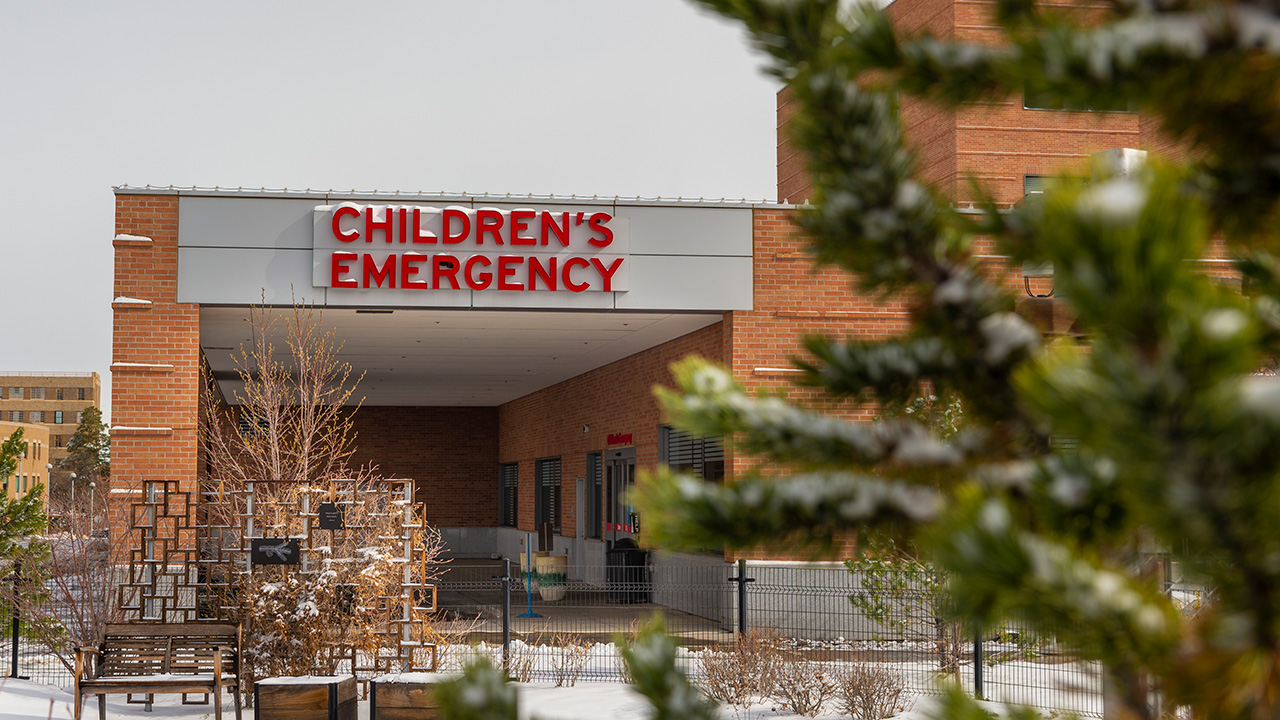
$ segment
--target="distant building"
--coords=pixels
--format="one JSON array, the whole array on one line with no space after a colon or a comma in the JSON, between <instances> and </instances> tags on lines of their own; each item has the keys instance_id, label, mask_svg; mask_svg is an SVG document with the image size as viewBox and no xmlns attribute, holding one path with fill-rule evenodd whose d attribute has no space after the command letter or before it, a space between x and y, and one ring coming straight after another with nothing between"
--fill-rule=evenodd
<instances>
[{"instance_id":1,"label":"distant building","mask_svg":"<svg viewBox=\"0 0 1280 720\"><path fill-rule=\"evenodd\" d=\"M0 372L0 422L42 425L48 429L48 437L44 440L49 449L47 462L57 465L67 454L66 445L76 430L84 410L88 407L101 408L101 382L97 372L75 373Z\"/></svg>"},{"instance_id":2,"label":"distant building","mask_svg":"<svg viewBox=\"0 0 1280 720\"><path fill-rule=\"evenodd\" d=\"M8 422L0 419L0 439L6 440L19 428L23 429L23 439L26 443L26 450L18 460L18 465L12 475L0 479L3 484L3 490L10 499L19 497L38 485L44 485L44 505L48 507L49 477L49 466L53 464L50 443L51 428L36 424Z\"/></svg>"}]
</instances>

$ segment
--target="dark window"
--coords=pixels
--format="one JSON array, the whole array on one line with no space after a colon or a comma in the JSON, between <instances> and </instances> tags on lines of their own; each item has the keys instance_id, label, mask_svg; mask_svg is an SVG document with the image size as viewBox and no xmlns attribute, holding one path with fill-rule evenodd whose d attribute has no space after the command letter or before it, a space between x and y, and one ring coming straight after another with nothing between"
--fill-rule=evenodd
<instances>
[{"instance_id":1,"label":"dark window","mask_svg":"<svg viewBox=\"0 0 1280 720\"><path fill-rule=\"evenodd\" d=\"M1129 113L1136 112L1137 108L1132 101L1127 100L1118 102L1112 105L1106 105L1074 102L1068 101L1049 92L1026 89L1024 93L1024 109L1039 110L1050 110L1084 112L1114 112Z\"/></svg>"},{"instance_id":2,"label":"dark window","mask_svg":"<svg viewBox=\"0 0 1280 720\"><path fill-rule=\"evenodd\" d=\"M559 532L561 528L561 463L560 458L549 458L536 461L535 466L536 491L535 510L535 524L538 528L545 523L551 523L554 531Z\"/></svg>"},{"instance_id":3,"label":"dark window","mask_svg":"<svg viewBox=\"0 0 1280 720\"><path fill-rule=\"evenodd\" d=\"M668 426L661 426L660 431L660 443L661 459L671 468L680 472L688 472L710 481L718 481L724 479L724 457L723 438L719 436L698 437Z\"/></svg>"},{"instance_id":4,"label":"dark window","mask_svg":"<svg viewBox=\"0 0 1280 720\"><path fill-rule=\"evenodd\" d=\"M61 387L56 390L56 400L64 400L64 391Z\"/></svg>"},{"instance_id":5,"label":"dark window","mask_svg":"<svg viewBox=\"0 0 1280 720\"><path fill-rule=\"evenodd\" d=\"M54 424L62 424L64 421L64 415L63 411L54 411Z\"/></svg>"},{"instance_id":6,"label":"dark window","mask_svg":"<svg viewBox=\"0 0 1280 720\"><path fill-rule=\"evenodd\" d=\"M82 400L82 401L86 399L86 392L85 388L77 388L78 396L78 400Z\"/></svg>"},{"instance_id":7,"label":"dark window","mask_svg":"<svg viewBox=\"0 0 1280 720\"><path fill-rule=\"evenodd\" d=\"M499 465L499 526L517 527L518 518L518 463L507 463Z\"/></svg>"},{"instance_id":8,"label":"dark window","mask_svg":"<svg viewBox=\"0 0 1280 720\"><path fill-rule=\"evenodd\" d=\"M269 423L266 418L258 417L256 418L247 413L240 416L238 422L238 428L242 437L258 437L265 436L269 427Z\"/></svg>"},{"instance_id":9,"label":"dark window","mask_svg":"<svg viewBox=\"0 0 1280 720\"><path fill-rule=\"evenodd\" d=\"M587 454L587 471L584 490L584 537L598 539L602 537L601 513L602 509L602 454L597 452Z\"/></svg>"},{"instance_id":10,"label":"dark window","mask_svg":"<svg viewBox=\"0 0 1280 720\"><path fill-rule=\"evenodd\" d=\"M54 441L55 447L59 448L63 447L63 437L59 435L54 435Z\"/></svg>"}]
</instances>

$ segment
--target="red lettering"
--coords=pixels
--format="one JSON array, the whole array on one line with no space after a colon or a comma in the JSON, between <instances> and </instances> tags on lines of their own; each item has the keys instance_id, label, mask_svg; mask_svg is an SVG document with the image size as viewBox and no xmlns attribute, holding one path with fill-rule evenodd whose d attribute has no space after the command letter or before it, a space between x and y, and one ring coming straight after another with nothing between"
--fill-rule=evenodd
<instances>
[{"instance_id":1,"label":"red lettering","mask_svg":"<svg viewBox=\"0 0 1280 720\"><path fill-rule=\"evenodd\" d=\"M528 259L529 271L529 290L536 290L538 278L542 279L547 289L553 291L557 290L556 275L557 258L553 256L546 258L547 266L543 266L541 258L531 255Z\"/></svg>"},{"instance_id":2,"label":"red lettering","mask_svg":"<svg viewBox=\"0 0 1280 720\"><path fill-rule=\"evenodd\" d=\"M346 231L341 230L340 223L341 219L345 217L357 217L361 214L357 208L349 205L340 206L334 211L331 224L333 235L342 242L352 242L360 238L360 234L358 230L354 228Z\"/></svg>"},{"instance_id":3,"label":"red lettering","mask_svg":"<svg viewBox=\"0 0 1280 720\"><path fill-rule=\"evenodd\" d=\"M524 258L519 256L500 256L498 259L498 290L524 290L524 285L520 283L510 282L508 278L514 276L518 265L524 262Z\"/></svg>"},{"instance_id":4,"label":"red lettering","mask_svg":"<svg viewBox=\"0 0 1280 720\"><path fill-rule=\"evenodd\" d=\"M392 232L393 220L393 216L392 209L388 207L386 211L384 220L375 220L374 206L369 206L365 208L365 229L364 238L367 243L372 242L372 237L375 230L380 230L384 232L385 241L389 243L393 242Z\"/></svg>"},{"instance_id":5,"label":"red lettering","mask_svg":"<svg viewBox=\"0 0 1280 720\"><path fill-rule=\"evenodd\" d=\"M331 286L335 288L357 288L358 284L357 280L353 278L342 279L342 275L350 271L348 263L357 261L359 257L358 254L349 252L334 252L331 256Z\"/></svg>"},{"instance_id":6,"label":"red lettering","mask_svg":"<svg viewBox=\"0 0 1280 720\"><path fill-rule=\"evenodd\" d=\"M400 207L398 210L398 242L402 244L407 242L406 232L407 226L408 209L404 207ZM391 209L388 207L388 217L391 213Z\"/></svg>"},{"instance_id":7,"label":"red lettering","mask_svg":"<svg viewBox=\"0 0 1280 720\"><path fill-rule=\"evenodd\" d=\"M434 244L438 241L435 234L428 232L424 233L421 224L421 212L420 208L412 208L412 225L413 231L411 239L411 243L418 244L428 243Z\"/></svg>"},{"instance_id":8,"label":"red lettering","mask_svg":"<svg viewBox=\"0 0 1280 720\"><path fill-rule=\"evenodd\" d=\"M575 293L582 292L589 287L588 283L577 283L572 280L572 269L575 267L589 267L588 261L580 257L570 257L562 266L562 283L566 288Z\"/></svg>"},{"instance_id":9,"label":"red lettering","mask_svg":"<svg viewBox=\"0 0 1280 720\"><path fill-rule=\"evenodd\" d=\"M510 245L534 245L538 242L537 238L531 237L522 237L520 233L528 228L528 221L534 219L537 215L536 211L530 210L513 210L510 214L511 227L510 234Z\"/></svg>"},{"instance_id":10,"label":"red lettering","mask_svg":"<svg viewBox=\"0 0 1280 720\"><path fill-rule=\"evenodd\" d=\"M473 274L474 266L478 264L487 267L491 265L491 261L487 257L480 255L476 255L469 258L466 262L464 268L464 273L466 282L469 288L473 290L483 290L488 288L492 281L492 273L488 272L481 273L477 276Z\"/></svg>"},{"instance_id":11,"label":"red lettering","mask_svg":"<svg viewBox=\"0 0 1280 720\"><path fill-rule=\"evenodd\" d=\"M387 287L393 290L396 286L396 254L389 254L380 268L371 254L364 254L362 264L362 288L369 288L371 277L373 281L373 287L382 287L383 281L387 282Z\"/></svg>"},{"instance_id":12,"label":"red lettering","mask_svg":"<svg viewBox=\"0 0 1280 720\"><path fill-rule=\"evenodd\" d=\"M463 242L468 236L470 232L470 218L465 210L450 208L445 208L442 213L443 233L443 244L455 244ZM451 221L458 218L462 223L462 227L461 232L456 235L451 233Z\"/></svg>"},{"instance_id":13,"label":"red lettering","mask_svg":"<svg viewBox=\"0 0 1280 720\"><path fill-rule=\"evenodd\" d=\"M592 231L601 233L601 238L593 237L588 240L589 244L596 247L605 247L611 244L614 238L612 229L605 224L612 218L606 213L601 212L592 214L587 222Z\"/></svg>"},{"instance_id":14,"label":"red lettering","mask_svg":"<svg viewBox=\"0 0 1280 720\"><path fill-rule=\"evenodd\" d=\"M602 290L606 292L611 291L611 280L613 276L622 264L623 258L620 257L615 259L607 269L597 257L592 257L590 260L591 264L597 268L603 280Z\"/></svg>"},{"instance_id":15,"label":"red lettering","mask_svg":"<svg viewBox=\"0 0 1280 720\"><path fill-rule=\"evenodd\" d=\"M545 246L549 245L549 237L553 233L564 248L569 246L569 213L563 212L559 214L562 224L557 224L554 213L543 211L541 218L541 244Z\"/></svg>"},{"instance_id":16,"label":"red lettering","mask_svg":"<svg viewBox=\"0 0 1280 720\"><path fill-rule=\"evenodd\" d=\"M477 245L483 245L485 234L491 234L496 245L504 245L500 233L503 223L502 211L481 209L477 211L477 236L476 241Z\"/></svg>"},{"instance_id":17,"label":"red lettering","mask_svg":"<svg viewBox=\"0 0 1280 720\"><path fill-rule=\"evenodd\" d=\"M459 290L460 286L457 278L457 274L461 266L456 257L448 254L438 254L433 257L432 272L432 286L438 290L442 288L442 279L447 279L455 290Z\"/></svg>"},{"instance_id":18,"label":"red lettering","mask_svg":"<svg viewBox=\"0 0 1280 720\"><path fill-rule=\"evenodd\" d=\"M412 278L420 271L416 264L428 261L428 256L424 254L415 252L407 252L402 257L400 263L400 287L404 289L414 288L417 289L428 289L428 284L425 279L416 280Z\"/></svg>"}]
</instances>

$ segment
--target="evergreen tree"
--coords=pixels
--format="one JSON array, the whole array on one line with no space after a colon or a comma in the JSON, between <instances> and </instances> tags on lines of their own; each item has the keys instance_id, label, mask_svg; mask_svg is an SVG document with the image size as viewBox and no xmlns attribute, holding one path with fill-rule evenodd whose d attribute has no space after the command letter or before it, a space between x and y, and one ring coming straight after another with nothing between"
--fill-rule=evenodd
<instances>
[{"instance_id":1,"label":"evergreen tree","mask_svg":"<svg viewBox=\"0 0 1280 720\"><path fill-rule=\"evenodd\" d=\"M662 394L673 421L690 432L732 435L736 450L772 461L720 485L664 471L641 484L650 538L666 545L756 547L786 542L820 551L852 531L910 538L925 560L948 575L949 608L970 627L1016 615L1028 631L1051 634L1103 668L1124 717L1150 718L1149 688L1202 718L1271 718L1280 715L1280 398L1272 367L1280 354L1280 13L1273 3L1121 0L1086 27L1027 0L997 0L993 10L1007 42L994 48L925 37L898 38L883 13L870 7L841 8L837 0L786 1L704 0L704 5L742 21L798 104L794 141L808 155L817 202L797 217L818 261L848 270L862 292L899 293L911 303L912 331L884 342L812 338L802 381L840 398L865 398L900 408L927 394L964 403L964 424L951 435L893 413L874 425L851 423L747 392L722 368L691 360L677 366L680 392ZM946 106L1026 92L1072 107L1135 106L1196 159L1185 168L1152 162L1133 176L1063 181L1040 201L974 218L954 211L949 198L920 182L896 115L894 93L909 93ZM1051 261L1085 339L1046 339L973 255L976 237L991 238L1012 263ZM1179 612L1150 561L1153 548L1165 554L1184 577L1207 588L1213 599L1192 618ZM1204 276L1196 262L1220 236L1247 283L1243 294ZM939 715L985 720L989 715L959 691L946 697Z\"/></svg>"},{"instance_id":2,"label":"evergreen tree","mask_svg":"<svg viewBox=\"0 0 1280 720\"><path fill-rule=\"evenodd\" d=\"M11 499L6 492L0 494L0 561L10 561L24 552L27 538L45 528L47 523L42 503L44 485L36 485L24 495ZM9 483L14 482L13 477L18 465L18 457L27 450L23 428L19 427L9 438L0 443L0 478Z\"/></svg>"},{"instance_id":3,"label":"evergreen tree","mask_svg":"<svg viewBox=\"0 0 1280 720\"><path fill-rule=\"evenodd\" d=\"M87 499L88 482L100 482L108 478L110 473L110 440L107 428L103 422L101 411L96 407L90 406L85 408L76 430L67 443L68 456L59 463L60 470L76 473L76 488Z\"/></svg>"},{"instance_id":4,"label":"evergreen tree","mask_svg":"<svg viewBox=\"0 0 1280 720\"><path fill-rule=\"evenodd\" d=\"M818 202L797 218L819 260L853 272L862 291L900 292L912 302L913 330L883 343L811 338L803 383L899 407L928 392L964 401L964 428L945 438L906 418L859 426L802 410L776 397L752 398L721 368L687 361L678 370L682 392L663 397L677 424L695 432L735 434L737 449L791 466L785 477L757 472L719 486L665 473L647 486L652 531L668 544L758 546L779 537L825 548L847 530L908 532L928 561L948 573L950 604L964 623L992 623L1014 614L1100 663L1128 716L1150 717L1147 691L1153 682L1171 701L1205 718L1275 717L1280 711L1280 407L1280 386L1269 369L1280 355L1280 270L1276 233L1280 191L1280 23L1274 4L1204 2L1120 3L1099 23L1082 28L1025 0L999 0L994 9L1008 43L989 48L923 37L900 39L878 9L841 10L835 0L789 3L707 0L706 4L743 21L801 107L794 140L808 154ZM910 93L944 105L1016 95L1026 89L1071 107L1135 105L1197 159L1187 168L1155 163L1132 176L1065 181L1039 201L971 221L916 178L916 159L903 143L891 92ZM1076 313L1087 351L1065 338L1047 342L973 256L976 236L992 237L1012 262L1052 261L1058 289ZM1179 613L1149 561L1154 547L1214 598L1194 619ZM1249 282L1244 295L1207 278L1196 265L1217 232ZM971 700L955 694L944 709L951 716L980 717Z\"/></svg>"}]
</instances>

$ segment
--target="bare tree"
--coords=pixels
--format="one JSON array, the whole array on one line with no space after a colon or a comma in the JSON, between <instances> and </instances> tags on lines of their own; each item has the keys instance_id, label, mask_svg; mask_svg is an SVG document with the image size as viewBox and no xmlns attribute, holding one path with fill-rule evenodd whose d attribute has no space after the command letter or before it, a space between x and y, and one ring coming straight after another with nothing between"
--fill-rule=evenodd
<instances>
[{"instance_id":1,"label":"bare tree","mask_svg":"<svg viewBox=\"0 0 1280 720\"><path fill-rule=\"evenodd\" d=\"M251 345L241 347L234 361L242 388L233 392L229 404L224 402L206 362L201 405L200 447L212 477L227 482L258 480L294 482L372 474L376 467L354 472L347 466L355 449L352 420L362 401L355 395L361 376L352 378L351 366L337 358L342 346L331 332L321 330L318 314L310 307L295 302L290 308L278 311L262 306L250 308ZM277 356L277 336L282 337L286 362Z\"/></svg>"}]
</instances>

